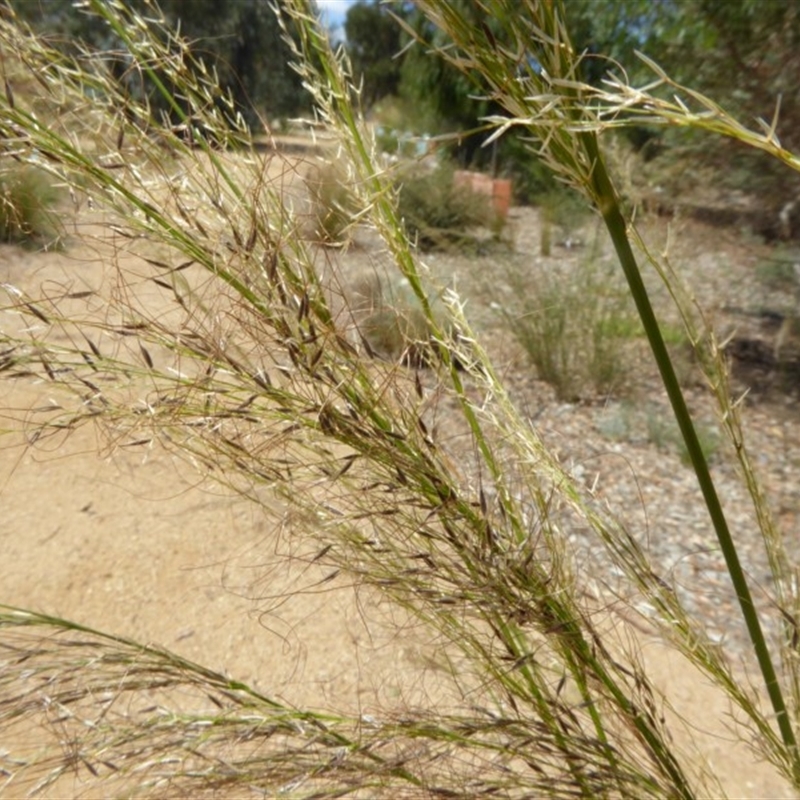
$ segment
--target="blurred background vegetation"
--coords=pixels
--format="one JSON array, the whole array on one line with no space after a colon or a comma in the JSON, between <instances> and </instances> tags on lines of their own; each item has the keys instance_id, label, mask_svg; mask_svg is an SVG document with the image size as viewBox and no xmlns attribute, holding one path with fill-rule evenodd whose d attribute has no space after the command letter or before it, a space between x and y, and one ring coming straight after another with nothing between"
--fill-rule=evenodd
<instances>
[{"instance_id":1,"label":"blurred background vegetation","mask_svg":"<svg viewBox=\"0 0 800 800\"><path fill-rule=\"evenodd\" d=\"M731 0L723 4L710 0L569 0L569 13L575 46L585 54L582 79L597 86L611 73L626 73L634 84L652 80L652 75L635 53L640 50L663 67L673 78L717 99L722 106L746 123L760 118L770 122L780 101L779 137L786 148L795 152L800 146L800 74L800 3L796 0ZM409 1L383 4L376 0L362 0L350 8L344 28L354 70L364 81L363 102L379 119L401 117L415 132L436 135L479 128L481 117L499 110L478 99L475 85L442 60L430 56L420 44L408 46L410 38L394 21L397 17L435 46L438 34ZM648 163L665 190L679 192L688 188L682 165L691 160L696 175L703 166L722 168L726 189L755 192L772 213L797 196L800 183L787 177L771 160L749 152L735 141L709 148L707 140L673 136L672 130L649 127L626 129L626 143ZM496 149L480 147L488 134L478 133L462 139L451 148L460 165L492 170L514 178L517 200L529 201L552 188L551 179L515 133L509 131ZM491 31L499 47L515 48L515 43L503 42L493 20L472 0L452 0L459 13L471 17L476 27ZM536 59L536 53L520 53L520 59Z\"/></svg>"},{"instance_id":2,"label":"blurred background vegetation","mask_svg":"<svg viewBox=\"0 0 800 800\"><path fill-rule=\"evenodd\" d=\"M723 5L713 0L570 0L569 11L575 46L588 56L582 61L583 79L598 86L610 73L626 73L634 84L650 80L652 75L636 55L637 49L661 65L669 75L718 100L723 107L745 122L759 118L770 122L780 104L777 132L787 150L800 150L800 47L800 0L728 0ZM482 147L489 135L480 119L499 110L480 98L480 82L475 83L417 43L412 44L410 30L435 46L439 35L410 0L340 0L345 24L336 30L348 51L356 78L362 82L361 105L380 130L389 147L404 136L433 137L459 167L478 169L513 179L516 201L528 203L555 190L554 181L518 133L511 129L494 146ZM257 131L265 118L277 130L289 119L310 112L310 102L293 67L275 16L268 0L161 0L160 7L194 45L194 53L216 68L222 89L229 92L242 116ZM703 167L714 168L723 178L723 191L745 191L756 198L767 222L753 226L760 234L779 236L778 215L800 192L800 181L781 173L776 163L731 141L711 147L683 131L679 140L670 129L640 126L626 129L623 143L647 165L648 182L669 197L703 188ZM21 19L69 49L77 38L105 49L114 48L113 34L67 0L3 0ZM504 42L494 22L475 0L452 0L453 8L495 37L498 47L516 47L514 42ZM147 8L147 0L126 0L135 11ZM520 61L537 59L535 53L519 52ZM120 80L127 74L123 58L117 66ZM131 91L148 92L148 87L131 87ZM800 225L790 231L797 236Z\"/></svg>"},{"instance_id":3,"label":"blurred background vegetation","mask_svg":"<svg viewBox=\"0 0 800 800\"><path fill-rule=\"evenodd\" d=\"M171 25L194 44L193 55L216 69L221 90L230 94L247 122L257 131L261 115L276 121L310 111L311 103L299 77L290 65L292 54L282 35L276 16L268 0L159 0L158 5ZM128 67L122 46L111 29L95 16L83 13L72 0L6 0L3 4L38 33L47 37L49 42L74 54L77 39L96 49L120 51L120 59L115 69L120 81L128 78ZM132 86L130 91L147 93L155 111L167 111L153 87ZM153 5L145 0L126 0L125 5L135 11L144 13Z\"/></svg>"}]
</instances>

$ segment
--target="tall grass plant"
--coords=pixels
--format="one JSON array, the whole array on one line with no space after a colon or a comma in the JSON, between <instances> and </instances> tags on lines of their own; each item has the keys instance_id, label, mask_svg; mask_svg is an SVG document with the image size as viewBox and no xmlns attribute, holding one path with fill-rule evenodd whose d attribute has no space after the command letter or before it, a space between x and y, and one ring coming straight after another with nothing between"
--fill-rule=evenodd
<instances>
[{"instance_id":1,"label":"tall grass plant","mask_svg":"<svg viewBox=\"0 0 800 800\"><path fill-rule=\"evenodd\" d=\"M436 163L409 164L397 172L398 198L398 209L408 235L423 250L446 249L467 251L477 249L482 240L499 239L505 222L492 206L492 198L474 191L468 185L458 186L454 180L455 169L449 162L440 159Z\"/></svg>"},{"instance_id":2,"label":"tall grass plant","mask_svg":"<svg viewBox=\"0 0 800 800\"><path fill-rule=\"evenodd\" d=\"M307 1L288 2L282 22L294 32L296 66L315 99L318 119L335 132L360 219L371 226L426 322L431 349L430 374L372 358L348 321L336 272L301 235L301 225L262 158L254 151L230 153L225 144L248 139L243 120L231 131L232 104L177 34L166 30L154 6L143 16L120 3L90 0L86 8L117 37L132 71L142 72L181 123L163 126L107 72L102 57L68 59L5 18L0 21L0 42L71 115L70 132L42 125L23 97L0 98L0 130L23 162L42 157L52 176L89 194L105 213L105 247L124 246L143 256L139 274L122 271L101 315L74 310L75 293L30 295L8 284L1 319L27 319L27 328L2 324L2 376L15 380L38 375L64 398L29 434L35 438L90 423L102 426L118 446L168 446L257 504L274 492L292 506L293 535L314 542L315 560L406 610L443 642L451 668L444 677L464 698L457 709L389 709L381 719L298 709L174 654L42 614L4 607L0 619L5 657L0 675L0 723L23 738L37 729L38 749L2 756L6 786L46 794L78 762L118 795L181 796L255 790L270 796L448 796L689 798L719 794L719 786L676 747L658 695L635 646L605 623L607 599L589 590L566 533L575 525L591 532L625 586L615 588L624 601L643 597L665 637L729 696L756 750L795 786L800 786L795 730L800 696L795 647L798 606L794 578L753 470L718 348L666 263L649 253L625 217L602 161L603 129L639 121L697 128L739 139L796 167L798 161L779 147L769 126L750 132L705 98L673 84L653 63L654 81L670 89L670 101L619 81L600 90L581 84L561 4L531 0L486 0L495 29L472 26L450 0L420 0L419 6L444 37L441 55L474 76L505 112L489 121L498 131L522 125L551 171L590 201L607 226L666 386L750 633L769 709L708 636L630 533L572 478L513 404L454 293L445 293L447 325L432 305L419 256L404 227L390 176L381 168L342 54L334 51ZM788 623L777 654L768 648L698 439L641 280L633 245L662 275L678 305L718 400L725 433L733 440L770 557L776 610ZM443 403L471 446L456 459L428 422L431 402ZM152 289L171 299L169 312L153 313Z\"/></svg>"},{"instance_id":3,"label":"tall grass plant","mask_svg":"<svg viewBox=\"0 0 800 800\"><path fill-rule=\"evenodd\" d=\"M59 246L63 237L63 227L58 209L61 194L54 184L54 177L41 168L33 165L17 165L0 170L0 241L21 244L32 248L51 249Z\"/></svg>"}]
</instances>

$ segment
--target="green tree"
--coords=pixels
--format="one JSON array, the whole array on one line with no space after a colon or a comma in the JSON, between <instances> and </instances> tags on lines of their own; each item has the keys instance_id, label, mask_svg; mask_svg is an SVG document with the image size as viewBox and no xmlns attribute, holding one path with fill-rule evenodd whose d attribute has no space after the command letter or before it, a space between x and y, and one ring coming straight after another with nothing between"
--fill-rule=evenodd
<instances>
[{"instance_id":1,"label":"green tree","mask_svg":"<svg viewBox=\"0 0 800 800\"><path fill-rule=\"evenodd\" d=\"M410 106L420 109L424 118L435 121L433 134L464 134L454 138L450 150L453 157L461 166L487 170L512 177L518 201L529 202L539 194L551 192L556 186L552 177L513 129L505 134L491 147L484 146L490 134L485 128L482 118L503 111L497 104L485 98L490 92L478 74L467 75L430 51L446 44L442 33L420 11L416 10L406 16L406 22L419 40L407 49L401 68L400 94ZM451 8L475 29L488 31L498 44L516 45L511 42L503 42L503 34L482 5L471 0L452 0Z\"/></svg>"},{"instance_id":2,"label":"green tree","mask_svg":"<svg viewBox=\"0 0 800 800\"><path fill-rule=\"evenodd\" d=\"M361 0L348 10L344 26L348 53L356 80L362 83L362 105L368 108L385 96L398 94L401 76L401 62L398 57L404 43L403 32L391 14L403 14L405 10L404 4L396 4L390 9L375 0Z\"/></svg>"},{"instance_id":3,"label":"green tree","mask_svg":"<svg viewBox=\"0 0 800 800\"><path fill-rule=\"evenodd\" d=\"M180 23L181 30L188 38L196 41L196 52L215 66L219 74L221 87L231 92L238 108L250 124L257 125L259 111L271 117L281 117L295 114L309 106L300 79L291 66L291 51L285 42L276 16L269 3L259 0L192 0L191 4L182 0L163 0L162 7L169 20Z\"/></svg>"},{"instance_id":4,"label":"green tree","mask_svg":"<svg viewBox=\"0 0 800 800\"><path fill-rule=\"evenodd\" d=\"M800 66L800 4L795 0L764 2L757 0L730 0L722 5L704 0L685 0L671 9L671 15L659 20L659 25L653 29L647 49L681 80L690 80L702 91L715 94L730 110L745 117L771 118L780 96L783 119L778 131L789 147L795 149L800 143L800 88L797 77Z\"/></svg>"},{"instance_id":5,"label":"green tree","mask_svg":"<svg viewBox=\"0 0 800 800\"><path fill-rule=\"evenodd\" d=\"M193 52L217 71L221 89L233 96L237 108L251 126L258 126L260 116L281 117L298 113L309 106L300 79L291 66L291 50L283 39L277 18L270 4L261 0L161 0L160 5L171 27L179 26L183 34L193 42ZM94 17L82 13L74 7L72 0L6 0L5 4L38 33L49 36L68 48L73 40L80 40L104 50L119 48L112 32ZM127 0L128 8L152 14L152 5L144 0ZM159 109L159 98L151 91L153 105ZM126 64L120 63L116 72L123 73Z\"/></svg>"},{"instance_id":6,"label":"green tree","mask_svg":"<svg viewBox=\"0 0 800 800\"><path fill-rule=\"evenodd\" d=\"M652 73L635 52L640 51L661 65L672 77L714 97L733 114L745 120L759 118L770 122L779 101L781 111L776 132L787 149L800 149L800 84L796 81L800 63L800 2L796 0L731 0L723 4L710 0L570 0L569 10L576 51L583 55L579 68L579 77L598 87L610 73L625 74L631 82L642 84L652 81ZM441 43L441 34L417 11L408 20L423 43L410 48L402 64L401 94L438 121L437 133L473 130L479 126L481 117L498 110L483 98L489 95L479 79L460 73L429 53ZM631 125L624 135L649 157L668 150L674 158L678 139L683 152L699 163L736 167L722 171L729 188L745 188L760 195L772 214L799 193L800 179L788 176L758 153L744 151L734 142L720 141L711 149L699 137L674 135L669 129ZM484 135L465 137L454 151L461 163L486 168L492 160L500 171L514 174L516 187L527 186L522 193L526 197L548 188L540 179L542 173L512 132L503 137L495 154L482 149ZM478 1L454 0L450 6L478 32L488 31L498 46L516 48ZM538 59L536 53L520 53L520 58Z\"/></svg>"},{"instance_id":7,"label":"green tree","mask_svg":"<svg viewBox=\"0 0 800 800\"><path fill-rule=\"evenodd\" d=\"M478 127L480 118L490 111L489 105L477 97L475 79L464 75L442 59L432 55L430 50L443 44L442 35L420 11L414 11L406 20L418 39L407 51L402 66L401 93L416 104L427 110L438 120L439 132L449 132L469 130ZM479 5L467 0L453 0L453 8L470 20L474 26L486 24L487 18ZM482 141L472 139L465 148L471 153Z\"/></svg>"},{"instance_id":8,"label":"green tree","mask_svg":"<svg viewBox=\"0 0 800 800\"><path fill-rule=\"evenodd\" d=\"M652 81L652 74L634 52L642 51L675 79L713 97L731 113L745 120L760 118L770 122L780 102L777 132L785 147L796 151L800 145L800 88L796 79L800 68L800 2L796 0L729 0L723 4L708 0L571 0L569 7L576 48L585 54L583 77L596 86L609 71L624 72L635 83ZM749 191L761 192L767 202L778 206L798 192L797 182L756 153L746 153L733 142L720 142L711 150L699 140L692 157L707 161L735 163L736 169L723 174L738 187L744 181ZM628 129L628 135L634 143L642 143L650 137L640 129ZM668 144L677 138L669 130L660 137Z\"/></svg>"}]
</instances>

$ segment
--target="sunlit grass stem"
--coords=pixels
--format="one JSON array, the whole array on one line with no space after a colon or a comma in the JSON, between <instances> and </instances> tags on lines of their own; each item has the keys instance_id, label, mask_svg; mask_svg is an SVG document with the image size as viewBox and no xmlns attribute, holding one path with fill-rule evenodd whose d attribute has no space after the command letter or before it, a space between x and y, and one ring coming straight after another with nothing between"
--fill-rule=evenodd
<instances>
[{"instance_id":1,"label":"sunlit grass stem","mask_svg":"<svg viewBox=\"0 0 800 800\"><path fill-rule=\"evenodd\" d=\"M744 571L709 469L708 462L689 411L667 347L665 343L631 246L627 231L628 225L622 213L618 197L606 169L593 131L579 133L580 139L592 164L592 192L598 209L608 230L635 303L694 470L722 552L759 665L784 743L793 754L797 778L800 783L800 755L797 751L797 743L782 691Z\"/></svg>"}]
</instances>

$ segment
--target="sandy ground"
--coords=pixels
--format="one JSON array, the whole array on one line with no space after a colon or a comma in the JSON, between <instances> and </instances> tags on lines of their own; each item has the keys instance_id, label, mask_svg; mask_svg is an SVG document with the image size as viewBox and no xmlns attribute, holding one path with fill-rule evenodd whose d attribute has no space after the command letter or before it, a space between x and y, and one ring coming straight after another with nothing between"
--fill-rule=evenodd
<instances>
[{"instance_id":1,"label":"sandy ground","mask_svg":"<svg viewBox=\"0 0 800 800\"><path fill-rule=\"evenodd\" d=\"M423 669L427 645L422 632L391 630L374 611L364 616L364 604L346 585L315 592L312 586L321 576L299 567L290 568L276 555L281 543L274 524L239 498L197 478L188 467L162 452L99 458L95 434L88 428L51 452L7 447L0 451L3 521L1 536L0 601L64 617L106 631L161 645L186 657L244 681L267 694L291 704L379 715L382 709L424 702L437 693L436 676ZM751 754L726 731L726 700L679 657L655 640L645 640L642 649L656 683L665 689L678 712L689 719L702 745L696 757L720 777L731 798L787 798L793 796L767 765L754 763ZM35 387L3 386L2 406L42 401ZM2 796L17 797L11 785Z\"/></svg>"},{"instance_id":2,"label":"sandy ground","mask_svg":"<svg viewBox=\"0 0 800 800\"><path fill-rule=\"evenodd\" d=\"M405 646L403 641L381 642L379 628L371 624L369 642L356 593L334 584L317 591L314 586L325 574L310 567L291 567L279 554L288 548L276 531L278 524L229 491L197 478L188 465L163 452L99 457L96 433L88 427L51 452L25 448L6 448L2 450L3 560L0 576L3 602L68 618L102 630L165 646L192 660L237 677L269 694L299 705L352 709L355 703L370 706L401 691L384 672L397 670L394 681L403 681ZM14 387L1 395L2 405L38 398L28 387Z\"/></svg>"},{"instance_id":3,"label":"sandy ground","mask_svg":"<svg viewBox=\"0 0 800 800\"><path fill-rule=\"evenodd\" d=\"M52 441L29 449L14 419L54 399L48 385L19 381L0 383L0 425L10 431L0 441L0 497L3 503L0 530L0 602L62 616L104 630L167 647L186 657L233 676L274 697L296 705L373 714L438 697L437 674L426 666L429 643L420 629L394 630L373 598L360 597L342 580L314 588L323 575L311 567L291 566L280 555L286 546L276 521L233 494L201 478L186 464L159 450L117 452L113 457L102 456L105 444L88 426L65 441ZM769 766L756 764L746 748L733 742L725 727L727 708L723 699L679 658L654 640L641 640L642 649L655 678L700 737L695 759L719 775L732 798L784 798L793 796ZM87 284L106 281L103 264L78 262L59 254L33 255L7 245L0 249L0 281L23 282L32 287L45 281L76 281L76 268ZM13 785L2 796L16 797Z\"/></svg>"}]
</instances>

